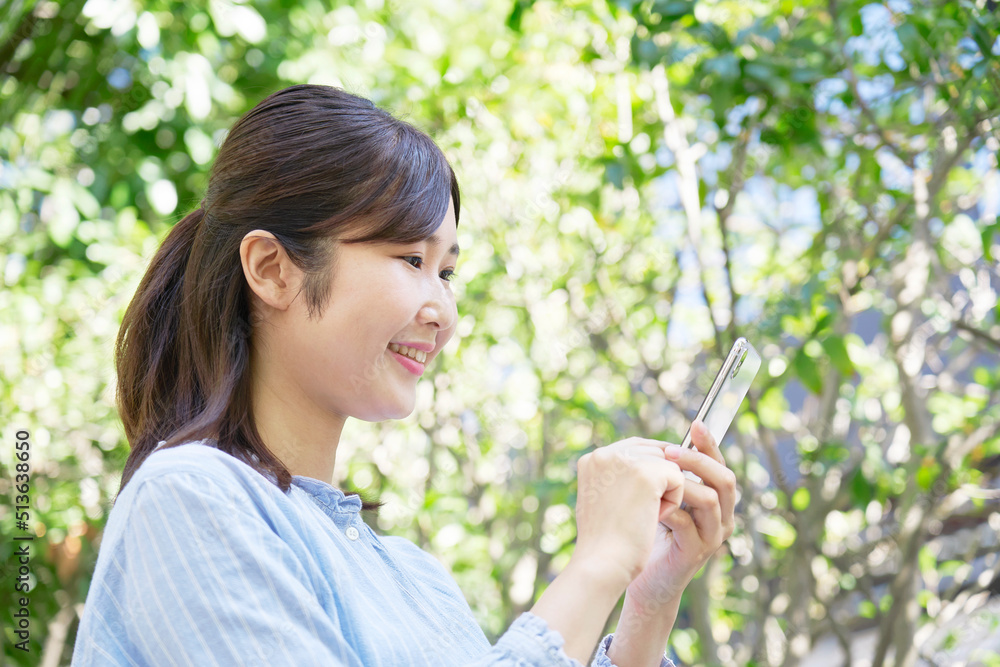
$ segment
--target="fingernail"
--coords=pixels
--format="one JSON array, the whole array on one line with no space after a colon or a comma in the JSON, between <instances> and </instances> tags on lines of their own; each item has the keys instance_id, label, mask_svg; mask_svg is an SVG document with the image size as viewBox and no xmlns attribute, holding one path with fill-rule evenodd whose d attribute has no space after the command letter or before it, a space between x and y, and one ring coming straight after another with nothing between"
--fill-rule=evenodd
<instances>
[{"instance_id":1,"label":"fingernail","mask_svg":"<svg viewBox=\"0 0 1000 667\"><path fill-rule=\"evenodd\" d=\"M665 457L672 459L679 459L682 454L681 447L677 445L672 445L665 448Z\"/></svg>"}]
</instances>

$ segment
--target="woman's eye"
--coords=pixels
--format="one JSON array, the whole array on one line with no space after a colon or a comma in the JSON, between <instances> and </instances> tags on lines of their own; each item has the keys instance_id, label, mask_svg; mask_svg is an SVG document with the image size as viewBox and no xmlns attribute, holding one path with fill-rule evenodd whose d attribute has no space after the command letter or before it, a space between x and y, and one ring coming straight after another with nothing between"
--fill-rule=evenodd
<instances>
[{"instance_id":1,"label":"woman's eye","mask_svg":"<svg viewBox=\"0 0 1000 667\"><path fill-rule=\"evenodd\" d=\"M405 256L400 258L416 268L419 269L423 262L422 258L417 256ZM454 270L448 269L441 271L440 278L446 281L451 281L455 274Z\"/></svg>"}]
</instances>

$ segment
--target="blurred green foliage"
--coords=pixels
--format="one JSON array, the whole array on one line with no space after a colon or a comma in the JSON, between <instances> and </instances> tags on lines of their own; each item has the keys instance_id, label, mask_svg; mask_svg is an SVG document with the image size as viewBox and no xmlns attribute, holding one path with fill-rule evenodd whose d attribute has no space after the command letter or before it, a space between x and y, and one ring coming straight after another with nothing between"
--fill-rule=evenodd
<instances>
[{"instance_id":1,"label":"blurred green foliage","mask_svg":"<svg viewBox=\"0 0 1000 667\"><path fill-rule=\"evenodd\" d=\"M13 611L13 444L18 428L32 433L32 638L29 654L14 649L5 617L3 659L14 665L65 664L127 448L113 405L112 346L120 318L159 239L200 200L218 144L237 117L278 87L304 82L343 85L430 132L454 162L463 190L458 335L419 389L417 410L403 422L349 425L342 440L337 478L387 501L376 527L410 537L450 566L488 635L497 637L563 567L574 546L575 459L590 449L634 434L678 441L732 339L745 334L764 355L764 366L723 449L741 484L737 532L689 588L670 646L685 664L790 665L825 651L882 664L990 659L974 643L997 618L979 610L998 588L1000 327L997 304L1000 231L1000 20L992 1L717 0L562 2L536 0L196 3L161 0L8 0L0 5L0 354L2 606ZM858 654L858 634L876 637L871 655Z\"/></svg>"}]
</instances>

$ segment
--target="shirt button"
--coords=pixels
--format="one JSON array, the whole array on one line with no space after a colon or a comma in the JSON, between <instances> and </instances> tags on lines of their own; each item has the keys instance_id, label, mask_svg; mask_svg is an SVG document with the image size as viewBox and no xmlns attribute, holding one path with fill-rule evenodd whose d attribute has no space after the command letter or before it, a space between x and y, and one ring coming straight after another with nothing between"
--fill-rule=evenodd
<instances>
[{"instance_id":1,"label":"shirt button","mask_svg":"<svg viewBox=\"0 0 1000 667\"><path fill-rule=\"evenodd\" d=\"M346 529L346 535L350 540L354 540L358 539L359 535L359 531L353 526L351 526Z\"/></svg>"}]
</instances>

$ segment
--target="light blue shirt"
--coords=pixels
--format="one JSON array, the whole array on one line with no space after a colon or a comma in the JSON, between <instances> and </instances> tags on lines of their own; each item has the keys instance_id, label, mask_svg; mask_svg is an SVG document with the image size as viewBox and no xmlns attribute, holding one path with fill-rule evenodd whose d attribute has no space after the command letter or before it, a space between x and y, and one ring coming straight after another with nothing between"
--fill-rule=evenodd
<instances>
[{"instance_id":1,"label":"light blue shirt","mask_svg":"<svg viewBox=\"0 0 1000 667\"><path fill-rule=\"evenodd\" d=\"M531 612L522 613L492 647L477 623L459 586L438 559L403 537L376 535L360 517L361 499L317 480L295 475L288 494L240 460L200 442L154 451L138 469L110 511L74 648L73 665L271 666L482 665L583 667L563 651L564 638ZM601 640L592 667L612 667L606 652L614 633ZM673 665L664 655L662 667Z\"/></svg>"}]
</instances>

